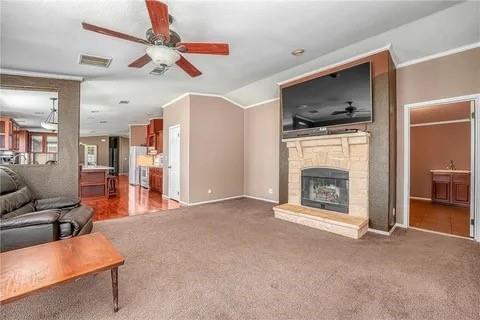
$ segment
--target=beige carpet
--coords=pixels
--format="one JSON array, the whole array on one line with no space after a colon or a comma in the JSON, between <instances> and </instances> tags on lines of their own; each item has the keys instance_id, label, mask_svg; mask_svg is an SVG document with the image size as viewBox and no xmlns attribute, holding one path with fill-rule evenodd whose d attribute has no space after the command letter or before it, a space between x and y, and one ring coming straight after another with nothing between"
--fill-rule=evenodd
<instances>
[{"instance_id":1,"label":"beige carpet","mask_svg":"<svg viewBox=\"0 0 480 320\"><path fill-rule=\"evenodd\" d=\"M143 215L96 223L94 229L107 235L126 258L126 264L119 270L120 292L120 311L113 314L110 275L106 272L64 285L1 307L1 319L266 319L480 319L480 246L472 241L447 237L416 231L397 230L391 238L370 234L357 241L273 218L271 204L249 199L240 199L220 203L173 210L166 213Z\"/></svg>"}]
</instances>

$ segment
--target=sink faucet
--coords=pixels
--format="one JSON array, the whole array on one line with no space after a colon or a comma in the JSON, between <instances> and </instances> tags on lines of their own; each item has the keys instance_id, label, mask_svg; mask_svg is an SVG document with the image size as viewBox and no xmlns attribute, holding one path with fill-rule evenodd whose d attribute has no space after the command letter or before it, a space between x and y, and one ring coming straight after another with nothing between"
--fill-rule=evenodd
<instances>
[{"instance_id":1,"label":"sink faucet","mask_svg":"<svg viewBox=\"0 0 480 320\"><path fill-rule=\"evenodd\" d=\"M450 163L445 167L449 170L455 170L456 168L453 161L454 160L450 160Z\"/></svg>"}]
</instances>

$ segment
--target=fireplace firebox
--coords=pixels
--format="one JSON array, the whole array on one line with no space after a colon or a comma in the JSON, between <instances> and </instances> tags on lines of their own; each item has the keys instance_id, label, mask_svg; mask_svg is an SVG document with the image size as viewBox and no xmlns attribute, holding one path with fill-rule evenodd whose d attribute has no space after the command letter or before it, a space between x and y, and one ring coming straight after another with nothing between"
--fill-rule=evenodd
<instances>
[{"instance_id":1,"label":"fireplace firebox","mask_svg":"<svg viewBox=\"0 0 480 320\"><path fill-rule=\"evenodd\" d=\"M301 179L302 183L301 198L301 204L306 206L329 210L344 213L348 213L349 206L348 202L349 196L349 192L348 188L349 182L349 175L348 171L338 169L322 168L307 168L302 171Z\"/></svg>"}]
</instances>

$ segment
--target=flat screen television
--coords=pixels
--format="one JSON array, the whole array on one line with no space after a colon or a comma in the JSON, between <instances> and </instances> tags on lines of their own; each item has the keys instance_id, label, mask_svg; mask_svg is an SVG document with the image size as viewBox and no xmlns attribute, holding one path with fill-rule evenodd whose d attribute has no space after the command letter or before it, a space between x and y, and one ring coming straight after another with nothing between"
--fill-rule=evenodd
<instances>
[{"instance_id":1,"label":"flat screen television","mask_svg":"<svg viewBox=\"0 0 480 320\"><path fill-rule=\"evenodd\" d=\"M320 133L319 128L360 123L372 122L373 117L372 110L371 63L367 62L359 65L283 88L281 92L283 127L284 136L313 135Z\"/></svg>"}]
</instances>

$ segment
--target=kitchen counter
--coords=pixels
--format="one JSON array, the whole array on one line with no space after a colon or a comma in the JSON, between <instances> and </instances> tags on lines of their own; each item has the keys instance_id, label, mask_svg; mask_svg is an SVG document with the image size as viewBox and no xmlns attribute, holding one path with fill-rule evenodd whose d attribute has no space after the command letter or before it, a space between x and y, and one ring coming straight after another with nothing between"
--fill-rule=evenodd
<instances>
[{"instance_id":1,"label":"kitchen counter","mask_svg":"<svg viewBox=\"0 0 480 320\"><path fill-rule=\"evenodd\" d=\"M103 166L99 165L101 166L82 166L82 171L100 171L111 170L115 169L113 167Z\"/></svg>"},{"instance_id":2,"label":"kitchen counter","mask_svg":"<svg viewBox=\"0 0 480 320\"><path fill-rule=\"evenodd\" d=\"M444 173L448 174L453 173L461 173L468 174L471 172L468 170L458 170L440 169L434 169L429 171L432 173Z\"/></svg>"},{"instance_id":3,"label":"kitchen counter","mask_svg":"<svg viewBox=\"0 0 480 320\"><path fill-rule=\"evenodd\" d=\"M82 198L89 197L107 197L107 178L109 170L115 169L113 167L105 166L82 166L80 174L80 195Z\"/></svg>"}]
</instances>

